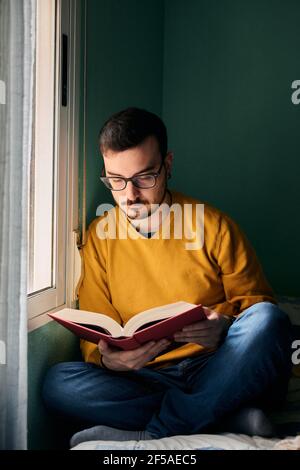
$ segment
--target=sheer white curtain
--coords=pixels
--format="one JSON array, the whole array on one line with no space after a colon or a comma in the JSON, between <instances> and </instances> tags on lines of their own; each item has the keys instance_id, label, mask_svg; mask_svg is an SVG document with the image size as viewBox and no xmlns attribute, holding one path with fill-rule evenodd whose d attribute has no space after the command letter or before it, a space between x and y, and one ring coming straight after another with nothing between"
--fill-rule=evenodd
<instances>
[{"instance_id":1,"label":"sheer white curtain","mask_svg":"<svg viewBox=\"0 0 300 470\"><path fill-rule=\"evenodd\" d=\"M26 449L27 445L27 314L26 307L27 285L27 192L29 163L31 147L32 109L35 32L35 0L0 0L0 449Z\"/></svg>"}]
</instances>

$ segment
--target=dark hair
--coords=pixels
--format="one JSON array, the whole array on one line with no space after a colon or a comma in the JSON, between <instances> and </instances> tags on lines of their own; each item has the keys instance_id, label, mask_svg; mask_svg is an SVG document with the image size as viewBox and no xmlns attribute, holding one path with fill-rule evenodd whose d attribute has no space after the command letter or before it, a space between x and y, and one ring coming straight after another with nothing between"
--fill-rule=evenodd
<instances>
[{"instance_id":1,"label":"dark hair","mask_svg":"<svg viewBox=\"0 0 300 470\"><path fill-rule=\"evenodd\" d=\"M167 130L162 120L156 115L148 111L134 107L130 107L111 116L104 124L99 133L99 148L102 153L109 149L113 151L121 151L138 146L140 144L149 136L153 136L157 138L162 159L164 159L167 153Z\"/></svg>"}]
</instances>

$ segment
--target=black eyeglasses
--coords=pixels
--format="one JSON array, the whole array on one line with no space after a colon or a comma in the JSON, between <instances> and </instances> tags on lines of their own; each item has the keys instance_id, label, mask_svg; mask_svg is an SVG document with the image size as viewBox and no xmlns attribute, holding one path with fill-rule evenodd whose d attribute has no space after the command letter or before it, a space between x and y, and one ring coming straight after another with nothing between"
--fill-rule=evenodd
<instances>
[{"instance_id":1,"label":"black eyeglasses","mask_svg":"<svg viewBox=\"0 0 300 470\"><path fill-rule=\"evenodd\" d=\"M164 164L163 160L158 171L154 173L150 173L131 177L131 178L112 176L111 177L101 176L100 179L108 189L115 191L120 191L125 189L127 185L128 181L130 181L137 187L141 189L149 189L154 187L161 172L162 168ZM102 175L104 172L104 167L102 170Z\"/></svg>"}]
</instances>

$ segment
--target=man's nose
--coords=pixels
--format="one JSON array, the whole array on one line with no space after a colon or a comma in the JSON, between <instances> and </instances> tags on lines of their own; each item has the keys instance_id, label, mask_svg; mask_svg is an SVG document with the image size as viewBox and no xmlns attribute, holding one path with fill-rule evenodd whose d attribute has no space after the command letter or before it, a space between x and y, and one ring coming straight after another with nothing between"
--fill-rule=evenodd
<instances>
[{"instance_id":1,"label":"man's nose","mask_svg":"<svg viewBox=\"0 0 300 470\"><path fill-rule=\"evenodd\" d=\"M127 200L134 201L137 197L139 194L139 188L138 188L134 185L132 181L128 181L127 184L126 188L125 188Z\"/></svg>"}]
</instances>

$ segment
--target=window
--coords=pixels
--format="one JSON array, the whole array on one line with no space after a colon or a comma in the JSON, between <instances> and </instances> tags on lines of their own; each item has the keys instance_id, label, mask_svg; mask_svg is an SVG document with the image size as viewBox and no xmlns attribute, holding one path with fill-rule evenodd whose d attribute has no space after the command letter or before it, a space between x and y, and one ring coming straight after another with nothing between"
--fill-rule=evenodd
<instances>
[{"instance_id":1,"label":"window","mask_svg":"<svg viewBox=\"0 0 300 470\"><path fill-rule=\"evenodd\" d=\"M35 100L33 104L34 125L33 140L33 149L30 168L29 227L28 294L34 294L55 286L55 248L54 244L55 240L54 234L55 230L54 222L57 218L55 203L54 172L57 166L57 149L55 149L55 139L57 132L55 128L56 118L55 62L56 54L55 48L56 24L56 0L46 0L37 3L36 28L35 95Z\"/></svg>"},{"instance_id":2,"label":"window","mask_svg":"<svg viewBox=\"0 0 300 470\"><path fill-rule=\"evenodd\" d=\"M33 142L30 170L28 216L29 251L28 260L28 298L29 326L31 330L49 320L44 314L71 304L74 300L72 285L72 271L74 248L76 243L77 215L77 172L79 97L80 92L79 87L80 59L78 55L80 40L80 26L81 0L44 0L36 2L36 41L35 86L33 109L34 121L32 136Z\"/></svg>"}]
</instances>

